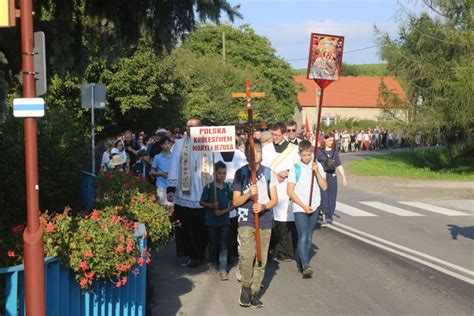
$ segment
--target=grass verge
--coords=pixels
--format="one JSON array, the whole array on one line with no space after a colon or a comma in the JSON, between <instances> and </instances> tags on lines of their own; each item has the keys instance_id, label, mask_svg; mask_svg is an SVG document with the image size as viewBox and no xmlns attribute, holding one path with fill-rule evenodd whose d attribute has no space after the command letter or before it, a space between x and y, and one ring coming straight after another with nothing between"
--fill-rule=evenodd
<instances>
[{"instance_id":1,"label":"grass verge","mask_svg":"<svg viewBox=\"0 0 474 316\"><path fill-rule=\"evenodd\" d=\"M451 165L448 161L448 155L445 149L436 149L434 150L418 150L414 152L399 152L381 155L354 162L348 167L350 172L358 175L369 176L384 176L419 179L450 180L474 180L474 157L459 156L455 158Z\"/></svg>"}]
</instances>

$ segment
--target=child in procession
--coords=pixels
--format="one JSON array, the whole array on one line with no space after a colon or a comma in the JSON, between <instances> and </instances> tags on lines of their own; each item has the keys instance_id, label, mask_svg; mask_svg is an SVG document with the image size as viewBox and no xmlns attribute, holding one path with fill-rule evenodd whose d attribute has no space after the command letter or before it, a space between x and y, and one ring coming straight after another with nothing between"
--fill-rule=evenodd
<instances>
[{"instance_id":1,"label":"child in procession","mask_svg":"<svg viewBox=\"0 0 474 316\"><path fill-rule=\"evenodd\" d=\"M200 203L206 210L204 221L208 229L209 245L209 256L212 264L215 264L214 260L218 258L217 266L219 271L219 276L222 281L228 280L227 263L227 246L229 231L229 227L230 223L229 214L234 208L232 204L232 192L230 184L225 182L226 176L226 166L224 162L218 161L214 167L214 181L204 187L201 198Z\"/></svg>"},{"instance_id":2,"label":"child in procession","mask_svg":"<svg viewBox=\"0 0 474 316\"><path fill-rule=\"evenodd\" d=\"M252 185L251 168L249 163L237 170L232 187L233 193L233 203L237 210L239 227L238 232L240 247L240 259L239 266L242 285L239 302L241 306L246 307L252 306L258 308L263 307L263 303L259 299L258 293L264 276L267 259L267 255L270 241L273 216L272 208L278 203L278 200L276 187L277 181L275 173L269 168L261 165L262 155L262 145L259 140L255 140L254 154L257 180L257 184ZM261 265L257 264L256 257L255 216L259 216L260 224ZM248 162L250 163L250 146L247 141L245 148L245 154ZM258 202L254 203L252 197L258 194Z\"/></svg>"},{"instance_id":3,"label":"child in procession","mask_svg":"<svg viewBox=\"0 0 474 316\"><path fill-rule=\"evenodd\" d=\"M320 188L324 191L328 189L322 165L318 162L312 162L312 146L309 141L305 140L298 145L299 154L301 159L289 170L287 191L291 201L291 205L294 213L296 226L298 235L298 244L297 246L299 258L299 264L303 278L309 278L313 275L313 270L309 264L313 233L317 223L319 215L318 207L321 203ZM311 204L310 203L310 192L311 182L314 175L316 175L316 180L313 184L313 190Z\"/></svg>"}]
</instances>

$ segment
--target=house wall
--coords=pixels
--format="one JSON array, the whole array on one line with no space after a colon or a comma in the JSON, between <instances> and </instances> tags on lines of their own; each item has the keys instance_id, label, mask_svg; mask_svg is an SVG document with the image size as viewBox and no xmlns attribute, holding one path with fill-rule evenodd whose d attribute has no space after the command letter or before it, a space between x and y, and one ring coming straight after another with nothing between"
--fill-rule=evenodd
<instances>
[{"instance_id":1,"label":"house wall","mask_svg":"<svg viewBox=\"0 0 474 316\"><path fill-rule=\"evenodd\" d=\"M378 108L339 108L323 107L321 116L324 120L325 117L337 117L344 118L353 117L357 119L367 119L376 120L383 115L383 111ZM305 125L306 116L308 117L308 121L311 129L316 122L317 116L317 107L296 107L295 109L293 118L298 124L298 129Z\"/></svg>"}]
</instances>

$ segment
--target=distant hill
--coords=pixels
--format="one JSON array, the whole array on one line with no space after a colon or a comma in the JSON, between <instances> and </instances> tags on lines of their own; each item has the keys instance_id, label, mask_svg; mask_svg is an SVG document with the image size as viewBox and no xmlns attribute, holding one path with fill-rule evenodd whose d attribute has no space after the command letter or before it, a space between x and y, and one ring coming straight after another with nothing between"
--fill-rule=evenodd
<instances>
[{"instance_id":1,"label":"distant hill","mask_svg":"<svg viewBox=\"0 0 474 316\"><path fill-rule=\"evenodd\" d=\"M386 76L390 75L387 68L387 64L343 64L342 69L342 75L345 76ZM293 69L295 75L306 75L308 69L304 68L305 69Z\"/></svg>"}]
</instances>

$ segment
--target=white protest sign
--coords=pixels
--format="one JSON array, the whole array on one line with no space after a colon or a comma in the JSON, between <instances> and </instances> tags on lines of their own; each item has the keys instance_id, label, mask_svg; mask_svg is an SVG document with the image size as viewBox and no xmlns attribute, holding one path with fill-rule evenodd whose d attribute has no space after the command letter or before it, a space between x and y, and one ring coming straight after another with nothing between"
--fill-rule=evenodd
<instances>
[{"instance_id":1,"label":"white protest sign","mask_svg":"<svg viewBox=\"0 0 474 316\"><path fill-rule=\"evenodd\" d=\"M191 141L191 146L193 151L229 152L235 150L235 126L201 126L199 127L191 127L190 131Z\"/></svg>"}]
</instances>

